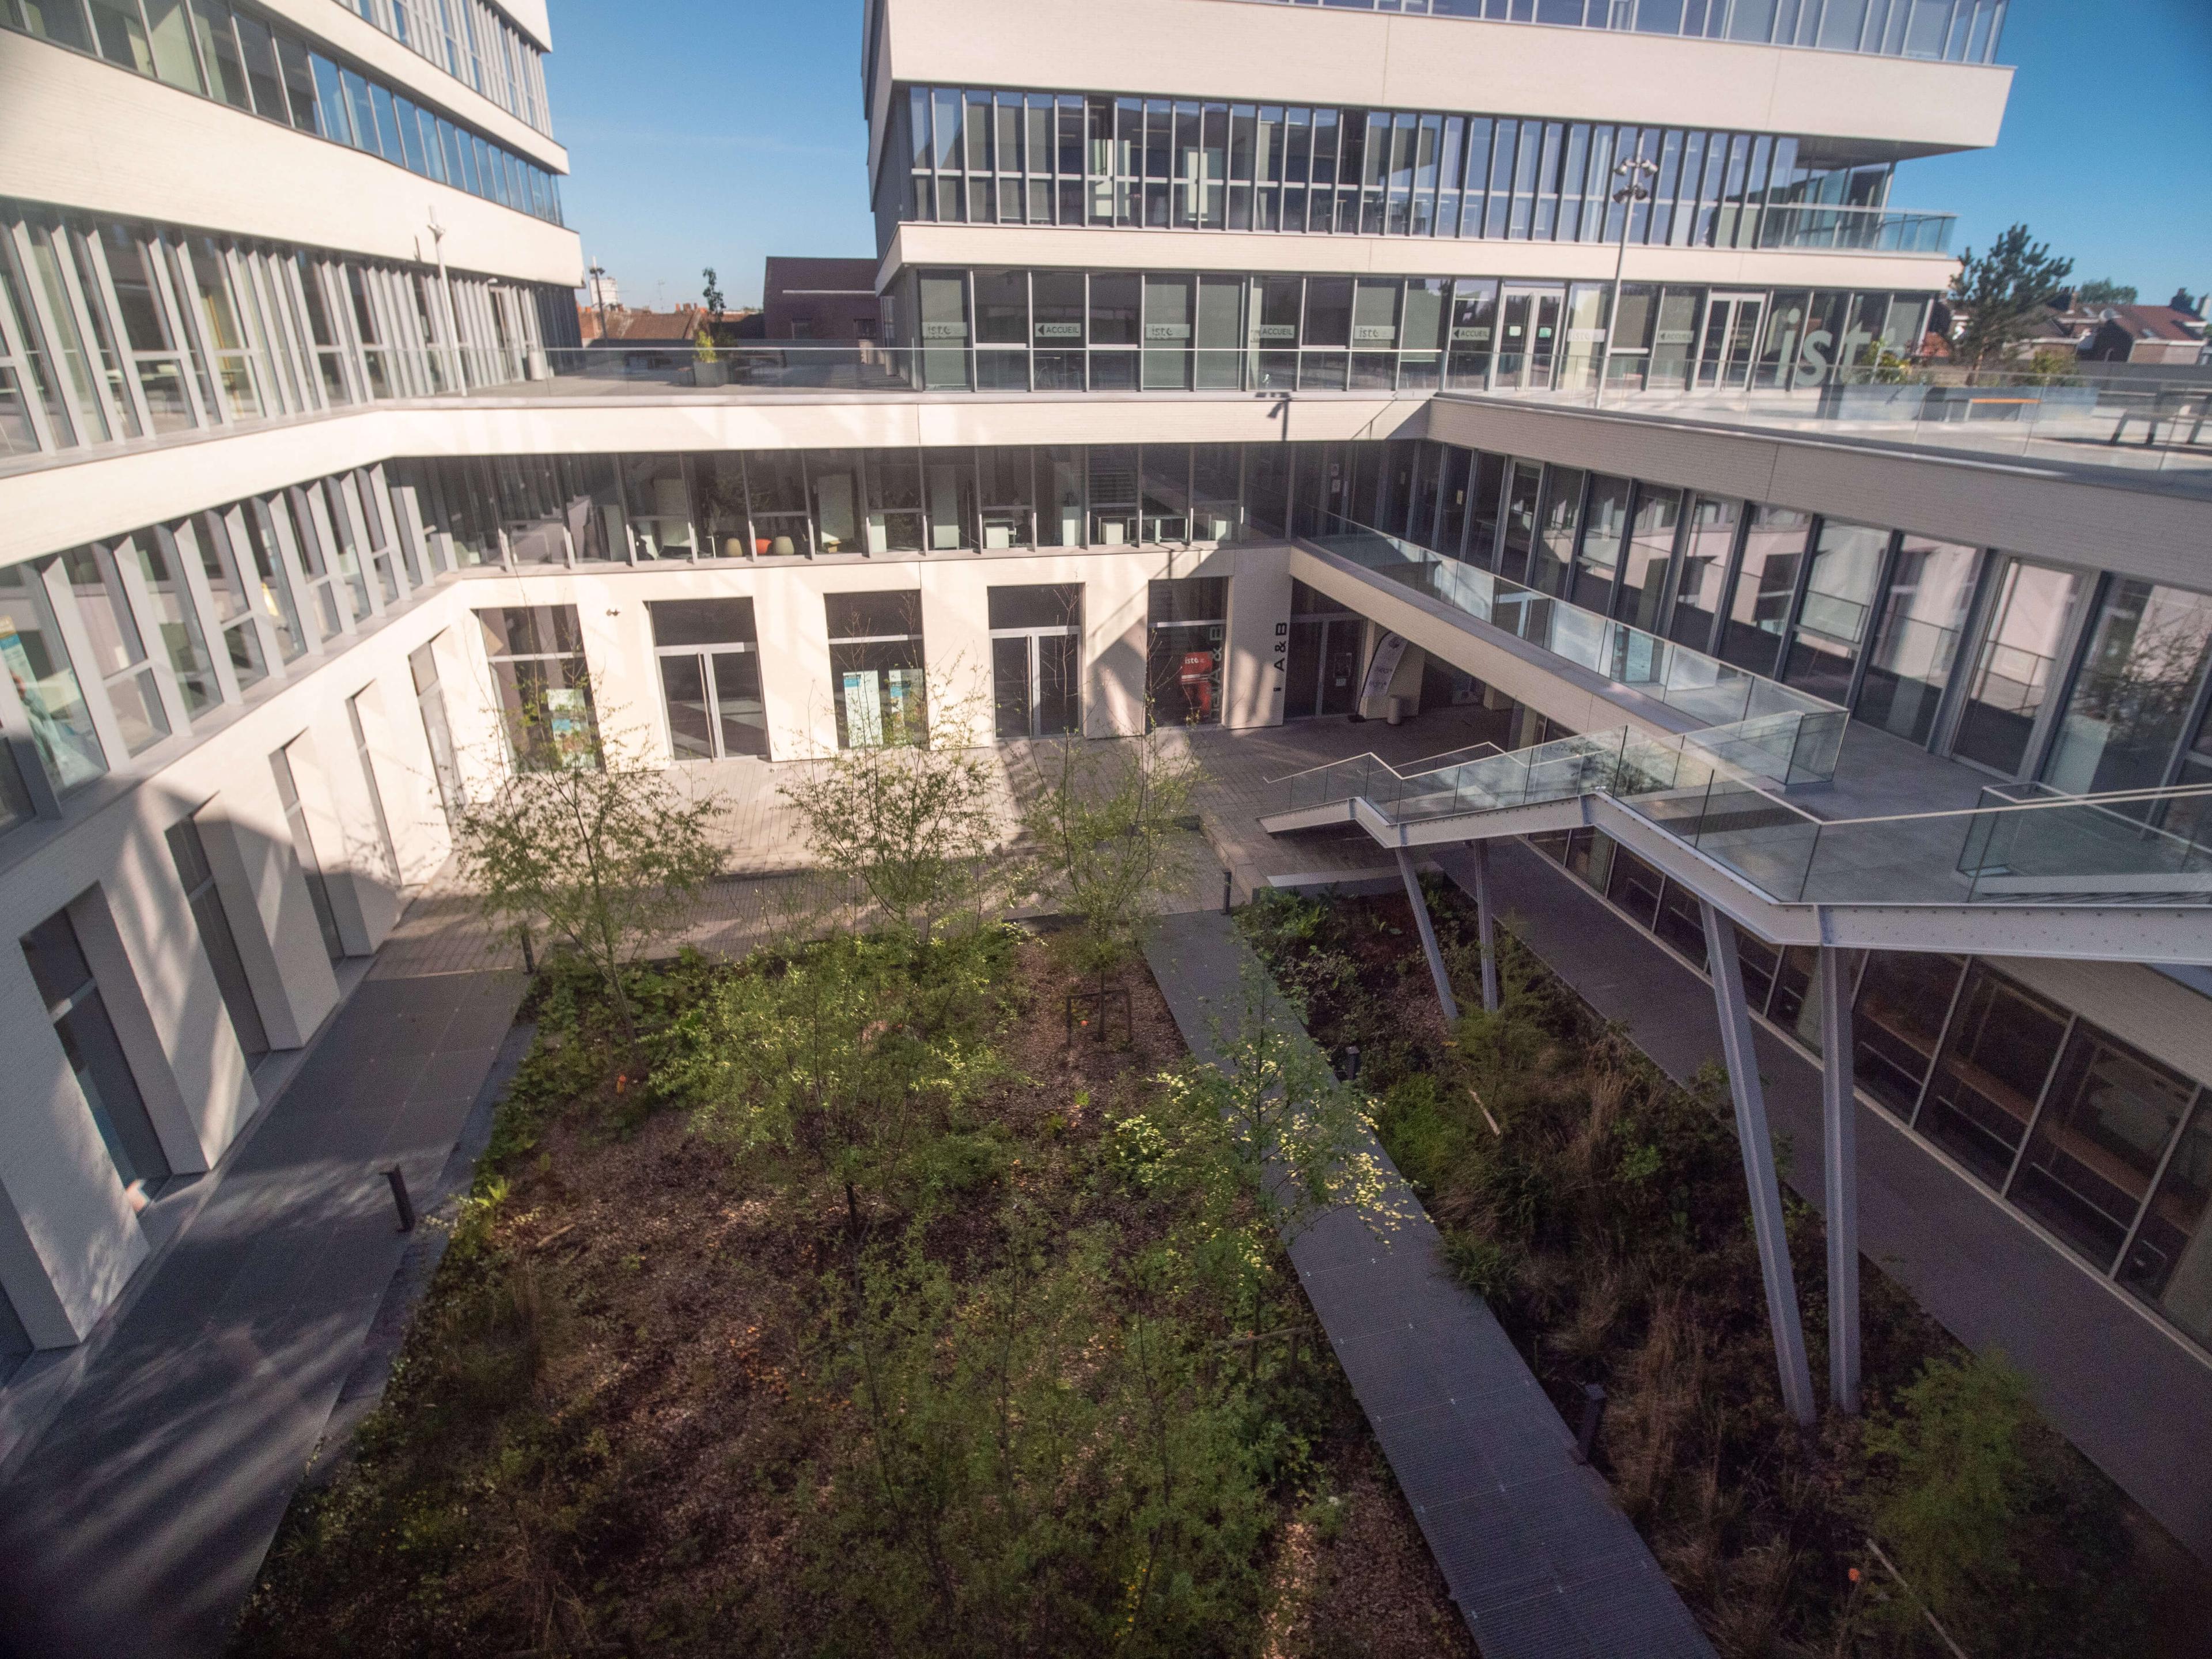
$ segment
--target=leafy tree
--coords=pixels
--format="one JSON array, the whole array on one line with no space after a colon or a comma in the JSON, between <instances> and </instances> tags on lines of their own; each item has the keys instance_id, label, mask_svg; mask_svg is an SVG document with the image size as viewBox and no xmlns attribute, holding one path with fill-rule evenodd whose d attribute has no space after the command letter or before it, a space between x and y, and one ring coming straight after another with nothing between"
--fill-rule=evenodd
<instances>
[{"instance_id":1,"label":"leafy tree","mask_svg":"<svg viewBox=\"0 0 2212 1659\"><path fill-rule=\"evenodd\" d=\"M2138 290L2133 286L2122 284L2108 278L2093 280L2081 284L2077 290L2077 302L2083 307L2135 304L2138 298Z\"/></svg>"},{"instance_id":2,"label":"leafy tree","mask_svg":"<svg viewBox=\"0 0 2212 1659\"><path fill-rule=\"evenodd\" d=\"M919 719L887 718L881 743L850 747L818 758L808 774L779 787L802 819L811 850L823 868L858 885L895 929L911 938L919 967L940 926L963 915L978 922L1018 885L1018 872L999 854L1010 823L997 770L978 744L983 728L976 697L956 694L949 681L932 680L933 732Z\"/></svg>"},{"instance_id":3,"label":"leafy tree","mask_svg":"<svg viewBox=\"0 0 2212 1659\"><path fill-rule=\"evenodd\" d=\"M1178 823L1187 813L1200 770L1185 753L1170 748L1167 735L1155 729L1139 737L1098 744L1072 737L1059 742L1046 762L1047 783L1023 811L1024 829L1037 852L1041 893L1076 921L1076 927L1059 939L1073 971L1097 981L1100 1000L1099 1039L1105 1037L1105 1000L1112 978L1139 955L1150 924L1188 872L1176 839Z\"/></svg>"},{"instance_id":4,"label":"leafy tree","mask_svg":"<svg viewBox=\"0 0 2212 1659\"><path fill-rule=\"evenodd\" d=\"M2042 308L2072 269L2072 260L2051 257L2047 244L2033 242L2026 224L2014 224L1981 256L1967 249L1962 269L1953 283L1952 297L1969 315L1954 346L1961 361L1976 368L2008 358L2015 344L2033 333Z\"/></svg>"},{"instance_id":5,"label":"leafy tree","mask_svg":"<svg viewBox=\"0 0 2212 1659\"><path fill-rule=\"evenodd\" d=\"M665 769L644 763L639 744L607 741L590 710L589 685L537 695L516 719L493 787L463 807L457 827L462 875L477 890L479 907L495 927L523 930L539 923L599 972L628 1041L636 1040L635 1014L623 980L647 948L686 911L699 889L720 870L723 854L713 831L720 810L716 802L681 795Z\"/></svg>"},{"instance_id":6,"label":"leafy tree","mask_svg":"<svg viewBox=\"0 0 2212 1659\"><path fill-rule=\"evenodd\" d=\"M715 267L708 266L702 270L703 288L702 301L714 326L719 327L723 319L726 304L726 296L719 288Z\"/></svg>"}]
</instances>

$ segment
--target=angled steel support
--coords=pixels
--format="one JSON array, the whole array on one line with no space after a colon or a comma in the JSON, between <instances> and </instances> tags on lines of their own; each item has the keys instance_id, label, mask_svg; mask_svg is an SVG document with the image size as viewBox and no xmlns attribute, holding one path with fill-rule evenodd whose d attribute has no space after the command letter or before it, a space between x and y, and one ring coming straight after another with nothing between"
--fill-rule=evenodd
<instances>
[{"instance_id":1,"label":"angled steel support","mask_svg":"<svg viewBox=\"0 0 2212 1659\"><path fill-rule=\"evenodd\" d=\"M1824 1164L1830 1333L1831 1389L1832 1405L1846 1414L1856 1414L1860 1406L1861 1354L1854 1048L1848 959L1842 950L1822 948L1819 965L1823 1059Z\"/></svg>"},{"instance_id":2,"label":"angled steel support","mask_svg":"<svg viewBox=\"0 0 2212 1659\"><path fill-rule=\"evenodd\" d=\"M1486 1012L1497 1012L1500 1003L1490 876L1490 843L1486 839L1474 842L1472 848L1475 872L1483 1005Z\"/></svg>"},{"instance_id":3,"label":"angled steel support","mask_svg":"<svg viewBox=\"0 0 2212 1659\"><path fill-rule=\"evenodd\" d=\"M1401 847L1396 850L1396 860L1447 1024L1455 1024L1459 1016L1425 900L1420 889L1410 852Z\"/></svg>"},{"instance_id":4,"label":"angled steel support","mask_svg":"<svg viewBox=\"0 0 2212 1659\"><path fill-rule=\"evenodd\" d=\"M1802 1425L1812 1425L1817 1413L1786 1236L1784 1212L1733 926L1711 902L1701 901L1710 969L1716 995L1723 1051L1749 1192L1753 1222L1785 1406Z\"/></svg>"}]
</instances>

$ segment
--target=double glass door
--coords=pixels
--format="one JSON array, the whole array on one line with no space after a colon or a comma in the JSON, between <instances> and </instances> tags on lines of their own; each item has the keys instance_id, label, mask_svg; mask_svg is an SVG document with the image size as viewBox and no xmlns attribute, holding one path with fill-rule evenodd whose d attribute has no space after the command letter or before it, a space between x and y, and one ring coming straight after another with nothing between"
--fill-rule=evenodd
<instances>
[{"instance_id":1,"label":"double glass door","mask_svg":"<svg viewBox=\"0 0 2212 1659\"><path fill-rule=\"evenodd\" d=\"M1694 373L1694 385L1697 390L1741 390L1748 386L1766 305L1765 295L1716 293L1711 296Z\"/></svg>"},{"instance_id":2,"label":"double glass door","mask_svg":"<svg viewBox=\"0 0 2212 1659\"><path fill-rule=\"evenodd\" d=\"M1072 627L994 631L991 641L996 737L1002 740L1073 734L1080 730L1080 708L1078 631Z\"/></svg>"},{"instance_id":3,"label":"double glass door","mask_svg":"<svg viewBox=\"0 0 2212 1659\"><path fill-rule=\"evenodd\" d=\"M769 750L757 651L750 645L732 645L709 651L662 651L659 659L674 757L678 760L714 760L744 756L769 758Z\"/></svg>"},{"instance_id":4,"label":"double glass door","mask_svg":"<svg viewBox=\"0 0 2212 1659\"><path fill-rule=\"evenodd\" d=\"M1565 298L1564 289L1508 287L1503 294L1494 382L1495 390L1547 390L1553 386Z\"/></svg>"},{"instance_id":5,"label":"double glass door","mask_svg":"<svg viewBox=\"0 0 2212 1659\"><path fill-rule=\"evenodd\" d=\"M1298 617L1292 620L1286 656L1285 713L1286 720L1354 713L1358 699L1364 622L1354 615L1330 617Z\"/></svg>"}]
</instances>

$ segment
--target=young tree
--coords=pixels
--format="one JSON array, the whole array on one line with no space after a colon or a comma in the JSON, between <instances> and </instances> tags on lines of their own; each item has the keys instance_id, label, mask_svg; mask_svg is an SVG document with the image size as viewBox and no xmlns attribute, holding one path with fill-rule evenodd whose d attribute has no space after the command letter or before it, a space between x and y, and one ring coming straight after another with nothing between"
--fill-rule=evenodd
<instances>
[{"instance_id":1,"label":"young tree","mask_svg":"<svg viewBox=\"0 0 2212 1659\"><path fill-rule=\"evenodd\" d=\"M703 288L702 302L709 315L713 327L718 330L723 320L726 305L726 296L719 288L715 267L708 266L702 270Z\"/></svg>"},{"instance_id":2,"label":"young tree","mask_svg":"<svg viewBox=\"0 0 2212 1659\"><path fill-rule=\"evenodd\" d=\"M1968 320L1954 344L1960 361L1975 369L2008 357L2016 343L2033 333L2039 313L2072 269L2072 260L2051 257L2047 244L2033 242L2026 224L2014 224L1978 257L1969 248L1951 292L1952 299L1968 313Z\"/></svg>"},{"instance_id":3,"label":"young tree","mask_svg":"<svg viewBox=\"0 0 2212 1659\"><path fill-rule=\"evenodd\" d=\"M880 743L856 744L817 759L810 774L779 787L804 821L809 845L825 870L858 885L892 927L912 939L918 967L941 925L963 914L979 921L1015 890L1016 872L1000 853L1010 823L996 769L979 744L983 728L977 696L958 694L949 678L933 680L928 697L934 725L894 714L884 721Z\"/></svg>"},{"instance_id":4,"label":"young tree","mask_svg":"<svg viewBox=\"0 0 2212 1659\"><path fill-rule=\"evenodd\" d=\"M1040 892L1076 921L1076 927L1060 939L1072 969L1098 984L1100 1041L1104 1041L1106 1000L1113 977L1139 954L1148 929L1167 898L1178 890L1188 872L1176 839L1177 822L1186 815L1200 769L1166 733L1155 730L1141 737L1095 744L1073 736L1058 743L1047 758L1045 787L1023 811L1023 826L1037 854Z\"/></svg>"},{"instance_id":5,"label":"young tree","mask_svg":"<svg viewBox=\"0 0 2212 1659\"><path fill-rule=\"evenodd\" d=\"M2077 302L2083 307L2135 304L2138 298L2138 290L2133 286L2121 284L2109 278L2094 280L2082 283L2077 290Z\"/></svg>"},{"instance_id":6,"label":"young tree","mask_svg":"<svg viewBox=\"0 0 2212 1659\"><path fill-rule=\"evenodd\" d=\"M722 854L712 830L720 809L714 801L682 796L665 769L644 764L637 744L607 740L592 715L588 684L536 696L515 720L495 787L463 807L457 829L461 869L494 926L520 930L539 923L599 971L627 1040L635 1041L635 1024L623 979L649 945L684 913L701 886L720 870Z\"/></svg>"}]
</instances>

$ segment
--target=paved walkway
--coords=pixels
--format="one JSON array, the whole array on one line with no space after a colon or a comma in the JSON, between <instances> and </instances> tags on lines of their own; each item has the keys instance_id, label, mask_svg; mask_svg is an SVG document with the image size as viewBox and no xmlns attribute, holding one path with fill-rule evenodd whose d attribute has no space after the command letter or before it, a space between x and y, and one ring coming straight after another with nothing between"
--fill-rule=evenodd
<instances>
[{"instance_id":1,"label":"paved walkway","mask_svg":"<svg viewBox=\"0 0 2212 1659\"><path fill-rule=\"evenodd\" d=\"M2203 1562L2212 1554L2212 1370L1972 1182L1948 1168L1887 1115L1861 1103L1857 1126L1861 1251L1905 1286L1925 1311L1977 1352L1999 1348L2029 1376L2039 1404L2059 1431ZM1677 1080L1687 1081L1706 1061L1721 1060L1717 1017L1710 984L1558 866L1516 841L1493 843L1492 877L1496 902L1515 933L1602 1017L1624 1022L1640 1048ZM1824 1203L1820 1080L1814 1061L1756 1021L1753 1037L1773 1130L1790 1140L1791 1186L1816 1209ZM1472 856L1455 849L1441 854L1438 865L1466 890L1473 888Z\"/></svg>"},{"instance_id":2,"label":"paved walkway","mask_svg":"<svg viewBox=\"0 0 2212 1659\"><path fill-rule=\"evenodd\" d=\"M1446 1273L1437 1231L1392 1168L1393 1199L1413 1218L1382 1242L1351 1210L1331 1211L1289 1244L1291 1258L1485 1659L1597 1659L1601 1656L1711 1657L1712 1649L1633 1527L1613 1505L1603 1478L1574 1461L1571 1435L1487 1306ZM1213 913L1168 917L1146 956L1186 1041L1200 1057L1218 1059L1217 1028L1240 1007L1242 975L1258 965L1226 918ZM1278 1003L1274 1016L1295 1027L1295 1018Z\"/></svg>"},{"instance_id":3,"label":"paved walkway","mask_svg":"<svg viewBox=\"0 0 2212 1659\"><path fill-rule=\"evenodd\" d=\"M502 1086L521 1055L507 1040L524 986L520 975L499 969L401 977L380 963L328 1026L286 1090L216 1171L206 1202L83 1352L72 1389L47 1427L14 1462L0 1493L0 1651L46 1659L201 1659L219 1653L407 1249L381 1170L398 1165L426 1212L471 1107ZM429 933L425 917L410 917L418 945Z\"/></svg>"}]
</instances>

